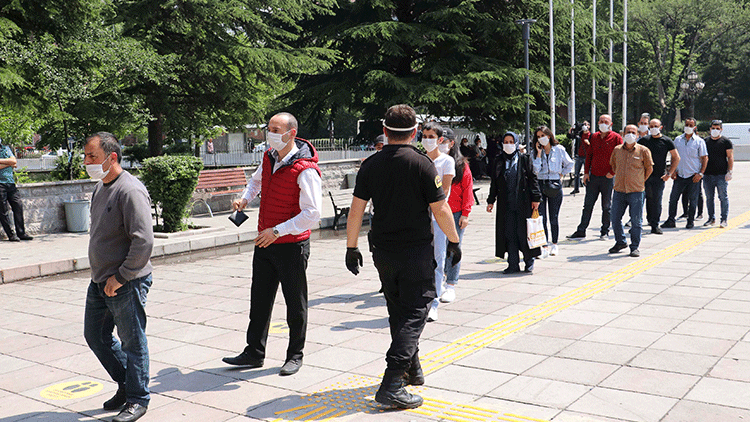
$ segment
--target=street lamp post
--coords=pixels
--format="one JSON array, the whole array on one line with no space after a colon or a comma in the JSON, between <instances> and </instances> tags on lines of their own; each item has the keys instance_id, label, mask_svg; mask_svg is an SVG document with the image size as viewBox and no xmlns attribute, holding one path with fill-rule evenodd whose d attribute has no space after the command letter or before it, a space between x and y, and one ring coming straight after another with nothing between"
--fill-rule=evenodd
<instances>
[{"instance_id":1,"label":"street lamp post","mask_svg":"<svg viewBox=\"0 0 750 422\"><path fill-rule=\"evenodd\" d=\"M525 92L526 96L525 115L525 141L527 145L527 151L530 151L530 109L529 96L530 92L529 69L529 53L530 25L537 21L534 19L522 19L516 21L516 23L522 25L523 37L524 45L525 67L526 72L525 77Z\"/></svg>"},{"instance_id":2,"label":"street lamp post","mask_svg":"<svg viewBox=\"0 0 750 422\"><path fill-rule=\"evenodd\" d=\"M680 87L683 91L684 96L688 99L689 103L689 117L695 118L694 111L694 105L695 99L702 91L705 86L703 82L699 80L699 75L694 70L690 70L687 76L687 80L681 83Z\"/></svg>"}]
</instances>

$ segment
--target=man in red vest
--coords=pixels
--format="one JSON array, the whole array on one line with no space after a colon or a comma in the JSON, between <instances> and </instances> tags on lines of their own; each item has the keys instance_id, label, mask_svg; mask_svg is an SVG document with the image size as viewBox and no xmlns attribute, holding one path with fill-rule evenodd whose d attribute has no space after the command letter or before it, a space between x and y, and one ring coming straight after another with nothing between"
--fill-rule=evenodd
<instances>
[{"instance_id":1,"label":"man in red vest","mask_svg":"<svg viewBox=\"0 0 750 422\"><path fill-rule=\"evenodd\" d=\"M262 163L254 173L240 200L233 202L234 210L242 209L262 191L258 220L258 235L255 240L251 291L250 320L247 332L247 346L238 356L222 358L226 364L257 368L263 366L271 314L279 282L285 299L290 337L285 363L280 370L280 375L292 375L301 368L307 325L307 288L306 271L310 250L310 230L320 220L321 200L321 174L317 164L319 155L310 142L296 137L298 126L296 118L288 113L278 113L269 120L267 139L271 148L265 152Z\"/></svg>"}]
</instances>

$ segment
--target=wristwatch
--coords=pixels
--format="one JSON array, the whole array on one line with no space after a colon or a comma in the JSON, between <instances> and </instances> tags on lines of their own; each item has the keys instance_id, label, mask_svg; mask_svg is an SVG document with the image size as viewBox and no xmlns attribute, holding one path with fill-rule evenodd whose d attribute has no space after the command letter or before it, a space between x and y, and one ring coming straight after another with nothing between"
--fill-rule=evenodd
<instances>
[{"instance_id":1,"label":"wristwatch","mask_svg":"<svg viewBox=\"0 0 750 422\"><path fill-rule=\"evenodd\" d=\"M280 234L278 230L274 227L273 229L273 233L276 238L280 237Z\"/></svg>"},{"instance_id":2,"label":"wristwatch","mask_svg":"<svg viewBox=\"0 0 750 422\"><path fill-rule=\"evenodd\" d=\"M705 175L701 172L697 173L701 176L702 179L704 176Z\"/></svg>"}]
</instances>

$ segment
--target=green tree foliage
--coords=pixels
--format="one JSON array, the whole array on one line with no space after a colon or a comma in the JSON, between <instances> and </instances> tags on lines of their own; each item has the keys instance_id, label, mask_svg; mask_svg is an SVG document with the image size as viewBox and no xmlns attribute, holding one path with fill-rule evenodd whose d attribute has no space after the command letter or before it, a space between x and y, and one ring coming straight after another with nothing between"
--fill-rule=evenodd
<instances>
[{"instance_id":1,"label":"green tree foliage","mask_svg":"<svg viewBox=\"0 0 750 422\"><path fill-rule=\"evenodd\" d=\"M192 193L197 185L198 177L203 165L199 158L188 156L162 156L145 159L141 172L141 179L146 187L153 202L161 211L164 232L173 232L187 230L185 219L188 213L187 209Z\"/></svg>"},{"instance_id":2,"label":"green tree foliage","mask_svg":"<svg viewBox=\"0 0 750 422\"><path fill-rule=\"evenodd\" d=\"M89 177L85 170L83 163L83 155L82 150L73 150L72 159L67 152L64 153L55 160L55 168L50 174L52 180L59 181L68 180L87 179Z\"/></svg>"},{"instance_id":3,"label":"green tree foliage","mask_svg":"<svg viewBox=\"0 0 750 422\"><path fill-rule=\"evenodd\" d=\"M750 6L746 1L728 0L704 0L699 3L692 0L636 0L631 2L632 8L631 20L632 30L631 37L636 74L632 78L649 81L640 87L643 95L651 99L657 115L661 116L667 130L673 129L676 110L686 104L680 86L691 69L701 74L705 72L711 52L723 48L723 60L734 56L740 61L742 48L746 47L750 25ZM727 63L720 64L713 63L726 70Z\"/></svg>"},{"instance_id":4,"label":"green tree foliage","mask_svg":"<svg viewBox=\"0 0 750 422\"><path fill-rule=\"evenodd\" d=\"M285 91L284 76L292 70L299 72L315 72L325 67L332 52L323 48L306 47L292 48L288 43L297 38L300 29L299 22L325 12L332 0L310 1L298 0L116 0L117 20L124 25L126 36L150 46L162 57L177 57L170 69L174 77L165 81L135 80L133 90L143 96L146 106L153 118L149 123L149 147L152 156L161 155L164 136L176 139L204 135L205 130L217 124L235 128L246 123L264 121L268 102L277 95Z\"/></svg>"}]
</instances>

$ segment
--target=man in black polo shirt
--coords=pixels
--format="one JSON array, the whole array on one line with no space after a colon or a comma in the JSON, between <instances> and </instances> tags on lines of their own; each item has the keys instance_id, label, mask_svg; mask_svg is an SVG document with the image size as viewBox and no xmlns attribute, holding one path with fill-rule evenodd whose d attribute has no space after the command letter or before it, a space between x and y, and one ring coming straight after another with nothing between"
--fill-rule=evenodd
<instances>
[{"instance_id":1,"label":"man in black polo shirt","mask_svg":"<svg viewBox=\"0 0 750 422\"><path fill-rule=\"evenodd\" d=\"M722 136L723 124L722 120L715 120L711 122L710 132L711 136L706 141L706 146L708 154L708 163L705 172L705 176L703 180L703 184L706 195L706 207L708 215L708 219L703 226L711 226L715 224L714 203L714 193L717 189L721 208L720 210L721 214L720 227L725 228L727 224L729 205L727 187L728 189L728 182L732 177L733 166L734 162L733 153L733 143L727 138Z\"/></svg>"},{"instance_id":2,"label":"man in black polo shirt","mask_svg":"<svg viewBox=\"0 0 750 422\"><path fill-rule=\"evenodd\" d=\"M392 342L386 354L387 368L375 400L381 403L402 408L415 408L423 403L423 399L404 390L404 384L420 385L425 383L418 356L418 340L425 325L430 304L436 296L434 277L435 263L431 226L430 209L449 241L447 251L455 266L461 259L458 236L451 211L442 188L442 182L432 161L409 144L416 135L416 114L409 105L397 105L389 108L385 115L384 130L389 142L380 152L371 156L363 162L359 171L347 223L347 242L346 265L353 274L357 275L363 259L357 247L362 219L367 202L371 199L376 210L368 237L374 263L378 271L387 305Z\"/></svg>"},{"instance_id":3,"label":"man in black polo shirt","mask_svg":"<svg viewBox=\"0 0 750 422\"><path fill-rule=\"evenodd\" d=\"M645 183L645 196L647 221L651 228L651 233L658 234L663 233L659 226L659 222L662 210L662 198L665 182L669 180L676 171L680 158L673 141L668 137L660 132L663 127L660 119L652 119L649 123L649 134L641 138L638 143L645 146L650 150L654 164L653 171ZM666 169L666 161L667 153L671 154L671 163L669 173Z\"/></svg>"}]
</instances>

